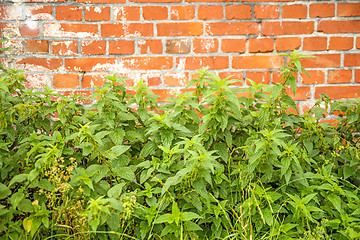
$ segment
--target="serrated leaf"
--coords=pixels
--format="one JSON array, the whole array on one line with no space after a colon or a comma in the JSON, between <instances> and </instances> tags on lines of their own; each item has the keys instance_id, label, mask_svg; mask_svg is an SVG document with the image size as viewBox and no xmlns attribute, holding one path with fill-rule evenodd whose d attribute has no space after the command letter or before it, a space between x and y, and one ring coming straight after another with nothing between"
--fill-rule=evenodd
<instances>
[{"instance_id":1,"label":"serrated leaf","mask_svg":"<svg viewBox=\"0 0 360 240\"><path fill-rule=\"evenodd\" d=\"M107 195L111 198L118 198L120 195L122 191L122 189L125 185L124 181L123 183L120 183L114 186L108 190Z\"/></svg>"},{"instance_id":2,"label":"serrated leaf","mask_svg":"<svg viewBox=\"0 0 360 240\"><path fill-rule=\"evenodd\" d=\"M226 162L228 162L229 156L228 149L226 144L222 142L219 142L214 144L214 149L217 150L217 154Z\"/></svg>"},{"instance_id":3,"label":"serrated leaf","mask_svg":"<svg viewBox=\"0 0 360 240\"><path fill-rule=\"evenodd\" d=\"M4 199L11 194L11 190L5 185L1 183L0 184L0 199Z\"/></svg>"},{"instance_id":4,"label":"serrated leaf","mask_svg":"<svg viewBox=\"0 0 360 240\"><path fill-rule=\"evenodd\" d=\"M285 103L293 109L297 111L295 112L298 112L298 110L295 102L290 96L286 95L282 97L281 100L281 101Z\"/></svg>"},{"instance_id":5,"label":"serrated leaf","mask_svg":"<svg viewBox=\"0 0 360 240\"><path fill-rule=\"evenodd\" d=\"M135 180L135 174L131 167L121 167L123 168L119 168L116 172L120 177L125 179L131 181Z\"/></svg>"},{"instance_id":6,"label":"serrated leaf","mask_svg":"<svg viewBox=\"0 0 360 240\"><path fill-rule=\"evenodd\" d=\"M336 210L340 213L342 213L341 208L341 199L338 195L332 194L331 194L327 196L328 200L332 203Z\"/></svg>"},{"instance_id":7,"label":"serrated leaf","mask_svg":"<svg viewBox=\"0 0 360 240\"><path fill-rule=\"evenodd\" d=\"M110 149L114 154L115 157L118 157L125 152L131 147L129 146L122 145L119 145L115 146Z\"/></svg>"},{"instance_id":8,"label":"serrated leaf","mask_svg":"<svg viewBox=\"0 0 360 240\"><path fill-rule=\"evenodd\" d=\"M141 158L145 158L150 155L154 153L157 147L155 143L153 142L149 142L145 144L145 145L140 152L140 153L139 157Z\"/></svg>"},{"instance_id":9,"label":"serrated leaf","mask_svg":"<svg viewBox=\"0 0 360 240\"><path fill-rule=\"evenodd\" d=\"M197 214L192 212L184 212L182 213L181 214L181 220L184 221L189 221L193 219L200 218L202 217Z\"/></svg>"},{"instance_id":10,"label":"serrated leaf","mask_svg":"<svg viewBox=\"0 0 360 240\"><path fill-rule=\"evenodd\" d=\"M166 214L159 216L156 220L155 218L154 224L167 223L172 223L174 220L172 215L170 214Z\"/></svg>"},{"instance_id":11,"label":"serrated leaf","mask_svg":"<svg viewBox=\"0 0 360 240\"><path fill-rule=\"evenodd\" d=\"M9 184L9 187L15 183L22 182L27 179L28 174L19 174L17 175L13 178L12 179Z\"/></svg>"}]
</instances>

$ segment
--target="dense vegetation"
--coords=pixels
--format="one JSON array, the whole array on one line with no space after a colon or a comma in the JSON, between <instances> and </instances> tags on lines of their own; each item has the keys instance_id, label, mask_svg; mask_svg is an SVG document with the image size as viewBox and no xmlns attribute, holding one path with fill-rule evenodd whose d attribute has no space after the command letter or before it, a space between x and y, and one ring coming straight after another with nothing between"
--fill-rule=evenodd
<instances>
[{"instance_id":1,"label":"dense vegetation","mask_svg":"<svg viewBox=\"0 0 360 240\"><path fill-rule=\"evenodd\" d=\"M62 97L48 88L41 92L24 88L24 76L15 70L3 69L0 80L0 239L360 239L360 165L359 156L360 100L353 100L333 102L324 95L309 111L301 115L296 114L296 104L290 96L296 92L295 73L305 70L300 66L301 55L294 52L287 56L290 60L288 65L282 68L282 84L266 86L252 82L250 88L240 90L232 85L236 80L221 79L213 73L200 69L198 77L187 84L194 89L169 100L168 104L158 104L155 97L142 81L136 82L132 95L127 93L124 80L116 75L106 77L108 82L91 97L95 104L85 107L82 103L86 98L78 96ZM329 114L337 115L337 123L333 125L320 119Z\"/></svg>"}]
</instances>

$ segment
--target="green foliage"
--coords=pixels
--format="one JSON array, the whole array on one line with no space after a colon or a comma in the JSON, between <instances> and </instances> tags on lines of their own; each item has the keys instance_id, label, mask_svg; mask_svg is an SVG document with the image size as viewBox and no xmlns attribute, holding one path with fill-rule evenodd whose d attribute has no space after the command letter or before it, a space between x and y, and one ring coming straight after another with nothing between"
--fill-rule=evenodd
<instances>
[{"instance_id":1,"label":"green foliage","mask_svg":"<svg viewBox=\"0 0 360 240\"><path fill-rule=\"evenodd\" d=\"M170 99L168 104L157 104L156 97L141 79L133 89L134 95L128 94L124 79L115 75L106 77L107 81L101 89L94 86L96 93L92 96L93 104L88 108L80 104L84 99L78 96L63 97L46 87L43 91L24 89L24 76L16 70L2 69L0 82L0 239L359 239L360 225L360 163L359 158L360 100L338 101L334 102L324 95L309 111L301 115L292 113L297 105L287 93L289 87L295 95L296 89L294 74L304 71L299 60L306 56L293 52L287 56L291 61L281 69L283 83L267 86L251 82L251 88L239 89L232 85L236 80L223 79L204 69L199 71L198 78L189 81L188 88L194 90ZM322 120L325 114L337 114L337 123L332 125Z\"/></svg>"}]
</instances>

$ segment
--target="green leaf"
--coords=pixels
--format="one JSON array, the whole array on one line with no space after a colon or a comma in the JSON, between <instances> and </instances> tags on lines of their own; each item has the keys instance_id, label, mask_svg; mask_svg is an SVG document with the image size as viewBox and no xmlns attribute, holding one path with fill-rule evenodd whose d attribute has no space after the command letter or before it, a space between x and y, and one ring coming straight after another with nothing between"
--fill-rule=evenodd
<instances>
[{"instance_id":1,"label":"green leaf","mask_svg":"<svg viewBox=\"0 0 360 240\"><path fill-rule=\"evenodd\" d=\"M9 187L15 183L22 182L27 179L28 174L21 174L17 175L13 178L12 179L9 184Z\"/></svg>"},{"instance_id":2,"label":"green leaf","mask_svg":"<svg viewBox=\"0 0 360 240\"><path fill-rule=\"evenodd\" d=\"M214 144L214 149L217 150L218 155L226 162L228 162L229 156L228 149L226 144L222 142L219 142Z\"/></svg>"},{"instance_id":3,"label":"green leaf","mask_svg":"<svg viewBox=\"0 0 360 240\"><path fill-rule=\"evenodd\" d=\"M288 83L292 90L294 97L296 93L296 78L292 75L291 74L288 80Z\"/></svg>"},{"instance_id":4,"label":"green leaf","mask_svg":"<svg viewBox=\"0 0 360 240\"><path fill-rule=\"evenodd\" d=\"M332 203L336 210L340 213L342 213L341 208L341 200L340 196L333 194L331 194L327 196L327 199Z\"/></svg>"},{"instance_id":5,"label":"green leaf","mask_svg":"<svg viewBox=\"0 0 360 240\"><path fill-rule=\"evenodd\" d=\"M202 217L197 214L192 212L184 212L182 213L181 214L181 220L184 221L189 221L193 219L201 218Z\"/></svg>"},{"instance_id":6,"label":"green leaf","mask_svg":"<svg viewBox=\"0 0 360 240\"><path fill-rule=\"evenodd\" d=\"M315 115L316 118L319 119L323 116L324 112L326 112L325 109L324 109L320 107L314 107L313 106L312 111Z\"/></svg>"},{"instance_id":7,"label":"green leaf","mask_svg":"<svg viewBox=\"0 0 360 240\"><path fill-rule=\"evenodd\" d=\"M118 198L120 195L122 191L122 189L125 185L125 183L123 182L121 183L120 183L114 186L108 190L107 195L111 198Z\"/></svg>"},{"instance_id":8,"label":"green leaf","mask_svg":"<svg viewBox=\"0 0 360 240\"><path fill-rule=\"evenodd\" d=\"M52 190L53 192L54 188L50 182L51 181L49 181L46 179L41 179L38 183L38 187L46 190L51 192Z\"/></svg>"},{"instance_id":9,"label":"green leaf","mask_svg":"<svg viewBox=\"0 0 360 240\"><path fill-rule=\"evenodd\" d=\"M32 212L34 209L32 204L30 200L28 199L22 199L18 205L18 210L22 211L23 212Z\"/></svg>"},{"instance_id":10,"label":"green leaf","mask_svg":"<svg viewBox=\"0 0 360 240\"><path fill-rule=\"evenodd\" d=\"M149 142L145 144L145 145L140 152L140 153L139 157L141 158L145 158L150 155L154 153L157 148L156 144L153 142Z\"/></svg>"},{"instance_id":11,"label":"green leaf","mask_svg":"<svg viewBox=\"0 0 360 240\"><path fill-rule=\"evenodd\" d=\"M172 214L166 214L159 216L156 220L155 218L154 224L166 223L170 223L174 222L174 218L173 218Z\"/></svg>"},{"instance_id":12,"label":"green leaf","mask_svg":"<svg viewBox=\"0 0 360 240\"><path fill-rule=\"evenodd\" d=\"M122 178L126 179L127 180L131 181L135 180L135 174L131 167L124 167L117 169L116 173Z\"/></svg>"},{"instance_id":13,"label":"green leaf","mask_svg":"<svg viewBox=\"0 0 360 240\"><path fill-rule=\"evenodd\" d=\"M197 224L193 222L189 221L188 221L184 223L184 226L187 231L202 231L203 229Z\"/></svg>"},{"instance_id":14,"label":"green leaf","mask_svg":"<svg viewBox=\"0 0 360 240\"><path fill-rule=\"evenodd\" d=\"M30 233L30 232L32 228L33 223L33 219L28 217L24 219L23 222L23 226L26 232Z\"/></svg>"},{"instance_id":15,"label":"green leaf","mask_svg":"<svg viewBox=\"0 0 360 240\"><path fill-rule=\"evenodd\" d=\"M298 112L298 110L295 102L290 96L286 95L282 97L281 100L281 101L285 103L292 108Z\"/></svg>"},{"instance_id":16,"label":"green leaf","mask_svg":"<svg viewBox=\"0 0 360 240\"><path fill-rule=\"evenodd\" d=\"M4 199L11 194L11 190L5 185L1 183L0 184L0 199Z\"/></svg>"},{"instance_id":17,"label":"green leaf","mask_svg":"<svg viewBox=\"0 0 360 240\"><path fill-rule=\"evenodd\" d=\"M357 169L358 168L352 167L347 166L343 168L343 171L344 179L346 179L352 176L356 173Z\"/></svg>"},{"instance_id":18,"label":"green leaf","mask_svg":"<svg viewBox=\"0 0 360 240\"><path fill-rule=\"evenodd\" d=\"M120 145L116 146L115 146L110 149L114 154L115 157L118 157L125 152L130 148L130 146Z\"/></svg>"},{"instance_id":19,"label":"green leaf","mask_svg":"<svg viewBox=\"0 0 360 240\"><path fill-rule=\"evenodd\" d=\"M25 194L21 192L17 192L13 194L10 199L10 202L14 208L16 208L20 202L25 196Z\"/></svg>"}]
</instances>

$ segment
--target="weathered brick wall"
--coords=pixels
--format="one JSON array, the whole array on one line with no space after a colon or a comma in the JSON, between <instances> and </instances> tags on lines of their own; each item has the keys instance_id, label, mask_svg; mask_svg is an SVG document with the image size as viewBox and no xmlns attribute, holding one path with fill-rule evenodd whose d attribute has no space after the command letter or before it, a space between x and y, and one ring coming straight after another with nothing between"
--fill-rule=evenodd
<instances>
[{"instance_id":1,"label":"weathered brick wall","mask_svg":"<svg viewBox=\"0 0 360 240\"><path fill-rule=\"evenodd\" d=\"M79 0L0 0L0 26L3 38L11 38L9 42L2 44L12 49L11 54L1 56L3 61L26 71L29 86L41 86L47 84L61 92L80 91L84 94L90 94L93 90L90 84L101 85L105 74L116 72L129 77L128 83L132 85L134 80L144 78L153 89L155 93L164 97L170 96L172 92L181 90L196 69L207 67L223 76L233 75L238 79L249 78L257 82L272 83L279 81L279 69L287 59L276 54L299 48L300 53L316 55L318 58L304 60L303 65L312 77L298 76L298 90L295 99L299 101L300 110L305 108L317 99L322 92L334 99L360 97L360 1L272 0Z\"/></svg>"}]
</instances>

